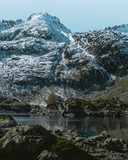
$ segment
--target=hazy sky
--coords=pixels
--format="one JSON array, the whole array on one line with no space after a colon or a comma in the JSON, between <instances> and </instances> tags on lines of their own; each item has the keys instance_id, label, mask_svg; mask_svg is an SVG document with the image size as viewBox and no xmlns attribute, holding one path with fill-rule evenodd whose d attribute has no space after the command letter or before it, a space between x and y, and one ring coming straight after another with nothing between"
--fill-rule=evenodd
<instances>
[{"instance_id":1,"label":"hazy sky","mask_svg":"<svg viewBox=\"0 0 128 160\"><path fill-rule=\"evenodd\" d=\"M84 32L89 30L98 29L104 29L105 27L123 24L128 24L128 0L0 0L0 22L2 19L7 20L13 19L12 20L18 19L20 18L24 20L28 18L31 14L36 13L38 13L42 11L45 11L50 14L58 17L63 24L67 27L73 32Z\"/></svg>"}]
</instances>

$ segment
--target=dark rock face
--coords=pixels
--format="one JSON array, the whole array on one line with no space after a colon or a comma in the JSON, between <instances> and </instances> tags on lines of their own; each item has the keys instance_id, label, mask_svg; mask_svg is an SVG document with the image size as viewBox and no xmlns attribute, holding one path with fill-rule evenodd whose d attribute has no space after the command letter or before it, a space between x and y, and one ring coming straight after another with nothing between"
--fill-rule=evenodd
<instances>
[{"instance_id":1,"label":"dark rock face","mask_svg":"<svg viewBox=\"0 0 128 160\"><path fill-rule=\"evenodd\" d=\"M109 31L110 30L106 30L102 31L93 31L89 33L86 33L82 35L74 35L74 36L76 40L81 46L86 48L89 53L95 55L97 60L97 63L101 66L110 74L112 74L118 76L124 76L128 74L128 64L127 59L128 61L127 50L127 43L128 39L127 35L123 34L119 34L119 32ZM85 43L88 41L88 44Z\"/></svg>"}]
</instances>

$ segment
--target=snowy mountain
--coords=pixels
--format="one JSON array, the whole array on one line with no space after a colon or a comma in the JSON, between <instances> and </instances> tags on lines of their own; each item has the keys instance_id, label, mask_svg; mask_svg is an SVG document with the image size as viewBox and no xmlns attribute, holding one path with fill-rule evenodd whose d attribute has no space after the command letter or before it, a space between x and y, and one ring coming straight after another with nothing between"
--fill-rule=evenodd
<instances>
[{"instance_id":1,"label":"snowy mountain","mask_svg":"<svg viewBox=\"0 0 128 160\"><path fill-rule=\"evenodd\" d=\"M77 33L73 33L63 25L57 17L49 15L48 13L43 12L41 13L32 15L25 21L20 20L13 24L7 21L8 23L0 25L0 90L0 94L7 97L15 97L24 100L30 100L31 103L44 105L50 93L54 92L62 98L66 99L70 97L81 97L93 90L103 89L107 86L109 86L114 83L115 78L124 76L128 74L128 34L112 29L108 29L97 31L92 31L81 34Z\"/></svg>"}]
</instances>

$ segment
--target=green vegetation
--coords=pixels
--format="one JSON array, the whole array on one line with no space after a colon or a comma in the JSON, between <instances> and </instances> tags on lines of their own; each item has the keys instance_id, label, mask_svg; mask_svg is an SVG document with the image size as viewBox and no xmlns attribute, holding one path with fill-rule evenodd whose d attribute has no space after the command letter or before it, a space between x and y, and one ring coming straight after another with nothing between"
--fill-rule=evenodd
<instances>
[{"instance_id":1,"label":"green vegetation","mask_svg":"<svg viewBox=\"0 0 128 160\"><path fill-rule=\"evenodd\" d=\"M128 104L128 76L126 76L117 81L116 82L114 85L106 89L107 90L98 91L93 94L93 93L88 95L90 99L111 99L109 100L114 99L118 101L121 101L127 104Z\"/></svg>"},{"instance_id":2,"label":"green vegetation","mask_svg":"<svg viewBox=\"0 0 128 160\"><path fill-rule=\"evenodd\" d=\"M74 145L69 141L65 139L58 137L57 138L57 143L53 144L52 147L52 152L58 155L58 157L62 160L96 160L98 159L90 155L86 152L80 149Z\"/></svg>"},{"instance_id":3,"label":"green vegetation","mask_svg":"<svg viewBox=\"0 0 128 160\"><path fill-rule=\"evenodd\" d=\"M128 76L127 76L125 77L124 77L117 82L111 87L110 87L106 96L106 98L118 98L118 99L123 101L127 103L128 103Z\"/></svg>"},{"instance_id":4,"label":"green vegetation","mask_svg":"<svg viewBox=\"0 0 128 160\"><path fill-rule=\"evenodd\" d=\"M57 95L53 92L51 92L48 98L47 103L48 104L52 104L56 102L57 100Z\"/></svg>"}]
</instances>

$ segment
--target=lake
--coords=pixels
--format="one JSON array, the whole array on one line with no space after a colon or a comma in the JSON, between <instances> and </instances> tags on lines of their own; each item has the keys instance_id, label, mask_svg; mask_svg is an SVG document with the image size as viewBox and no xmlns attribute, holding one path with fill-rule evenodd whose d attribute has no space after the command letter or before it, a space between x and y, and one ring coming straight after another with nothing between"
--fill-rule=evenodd
<instances>
[{"instance_id":1,"label":"lake","mask_svg":"<svg viewBox=\"0 0 128 160\"><path fill-rule=\"evenodd\" d=\"M16 115L14 116L13 116L16 121L22 125L28 125L39 124L43 126L45 128L49 130L53 130L58 129L62 130L67 129L76 129L84 135L90 136L94 136L99 134L103 131L107 131L110 135L117 138L121 138L128 139L128 119L118 119L100 118L61 118L51 118L43 117L28 115Z\"/></svg>"}]
</instances>

